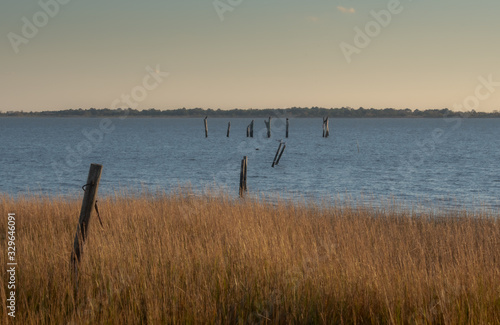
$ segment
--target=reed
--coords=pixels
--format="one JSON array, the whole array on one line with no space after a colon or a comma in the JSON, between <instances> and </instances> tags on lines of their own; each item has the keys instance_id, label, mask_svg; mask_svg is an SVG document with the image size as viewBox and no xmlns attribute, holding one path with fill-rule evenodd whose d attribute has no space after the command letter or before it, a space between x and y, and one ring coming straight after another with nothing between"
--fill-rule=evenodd
<instances>
[{"instance_id":1,"label":"reed","mask_svg":"<svg viewBox=\"0 0 500 325\"><path fill-rule=\"evenodd\" d=\"M78 295L74 296L69 262L80 206L79 198L20 197L16 199L0 194L0 211L3 219L0 223L1 265L6 265L6 219L10 211L17 215L18 281L16 323L25 324L221 323L226 324L243 323L446 324L500 324L500 229L497 215L470 215L467 211L440 215L420 215L394 207L366 208L349 205L335 206L281 202L268 203L254 199L236 200L221 193L198 195L187 192L133 195L119 194L98 200L104 230L95 221L90 227L89 241L81 264ZM0 289L2 322L7 320L5 282Z\"/></svg>"}]
</instances>

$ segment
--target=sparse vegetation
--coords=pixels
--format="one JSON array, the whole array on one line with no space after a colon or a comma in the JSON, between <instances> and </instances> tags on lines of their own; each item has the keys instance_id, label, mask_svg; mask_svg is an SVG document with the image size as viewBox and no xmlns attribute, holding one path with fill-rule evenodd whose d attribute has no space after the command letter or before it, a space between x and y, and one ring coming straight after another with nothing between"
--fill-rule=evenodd
<instances>
[{"instance_id":1,"label":"sparse vegetation","mask_svg":"<svg viewBox=\"0 0 500 325\"><path fill-rule=\"evenodd\" d=\"M466 212L440 215L420 215L393 207L383 209L358 207L346 205L333 207L283 202L269 203L251 199L235 200L222 194L193 195L188 192L170 194L118 195L98 200L104 226L102 230L94 215L80 273L79 294L74 298L69 266L69 260L81 199L0 196L2 265L6 265L6 215L15 211L17 218L18 293L16 324L222 323L227 324L267 323L410 324L500 324L500 231L498 216L470 215ZM5 286L1 283L1 321L7 320Z\"/></svg>"}]
</instances>

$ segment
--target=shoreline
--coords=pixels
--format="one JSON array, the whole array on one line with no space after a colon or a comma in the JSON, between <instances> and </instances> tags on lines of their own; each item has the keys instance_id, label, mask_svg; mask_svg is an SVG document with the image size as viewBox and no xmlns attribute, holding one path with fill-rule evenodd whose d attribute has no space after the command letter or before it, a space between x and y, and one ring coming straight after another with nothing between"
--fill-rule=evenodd
<instances>
[{"instance_id":1,"label":"shoreline","mask_svg":"<svg viewBox=\"0 0 500 325\"><path fill-rule=\"evenodd\" d=\"M144 187L136 188L113 189L99 194L98 199L104 201L110 201L127 198L134 199L141 198L151 200L181 195L186 195L192 198L203 200L209 197L227 200L235 204L247 202L274 206L278 205L320 208L325 210L339 208L362 209L377 214L381 211L388 210L398 214L415 216L432 215L437 217L457 215L486 215L500 220L500 207L495 205L489 205L481 201L470 203L470 206L460 205L458 198L437 198L433 200L429 198L421 198L415 201L411 200L399 199L392 195L386 196L377 196L373 194L363 194L359 197L354 197L348 194L339 193L325 197L305 196L301 193L291 192L278 192L274 193L264 192L248 192L245 198L241 199L236 192L232 192L224 187L216 187L194 188L189 184L168 190L160 189L153 190ZM77 189L66 194L45 192L36 190L13 194L0 192L0 198L16 201L28 201L32 200L39 201L65 201L69 202L81 200L83 196L82 190Z\"/></svg>"}]
</instances>

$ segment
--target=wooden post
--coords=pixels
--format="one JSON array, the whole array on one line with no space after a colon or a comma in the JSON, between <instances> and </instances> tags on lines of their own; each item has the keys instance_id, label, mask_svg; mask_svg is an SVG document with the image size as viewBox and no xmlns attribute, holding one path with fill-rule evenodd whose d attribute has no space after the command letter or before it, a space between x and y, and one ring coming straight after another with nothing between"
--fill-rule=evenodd
<instances>
[{"instance_id":1,"label":"wooden post","mask_svg":"<svg viewBox=\"0 0 500 325\"><path fill-rule=\"evenodd\" d=\"M278 158L276 162L276 165L278 165L282 155L286 147L286 143L284 143L280 154L279 154Z\"/></svg>"},{"instance_id":2,"label":"wooden post","mask_svg":"<svg viewBox=\"0 0 500 325\"><path fill-rule=\"evenodd\" d=\"M243 197L243 185L244 167L244 157L241 162L240 176L239 189L239 196L242 197Z\"/></svg>"},{"instance_id":3,"label":"wooden post","mask_svg":"<svg viewBox=\"0 0 500 325\"><path fill-rule=\"evenodd\" d=\"M327 115L325 122L325 128L326 132L325 137L329 137L329 118Z\"/></svg>"},{"instance_id":4,"label":"wooden post","mask_svg":"<svg viewBox=\"0 0 500 325\"><path fill-rule=\"evenodd\" d=\"M273 160L272 167L274 167L276 163L276 161L282 147L283 143L282 144L281 140L277 151Z\"/></svg>"},{"instance_id":5,"label":"wooden post","mask_svg":"<svg viewBox=\"0 0 500 325\"><path fill-rule=\"evenodd\" d=\"M329 120L328 115L327 117L323 117L323 137L328 137L329 135L329 133L328 118Z\"/></svg>"},{"instance_id":6,"label":"wooden post","mask_svg":"<svg viewBox=\"0 0 500 325\"><path fill-rule=\"evenodd\" d=\"M230 134L230 130L231 124L232 123L228 122L227 136L228 138Z\"/></svg>"},{"instance_id":7,"label":"wooden post","mask_svg":"<svg viewBox=\"0 0 500 325\"><path fill-rule=\"evenodd\" d=\"M205 135L207 137L208 137L208 133L207 118L208 118L207 115L204 119Z\"/></svg>"},{"instance_id":8,"label":"wooden post","mask_svg":"<svg viewBox=\"0 0 500 325\"><path fill-rule=\"evenodd\" d=\"M247 192L247 173L248 157L246 156L244 156L245 165L244 170L244 191Z\"/></svg>"},{"instance_id":9,"label":"wooden post","mask_svg":"<svg viewBox=\"0 0 500 325\"><path fill-rule=\"evenodd\" d=\"M81 260L83 253L83 248L87 238L91 215L95 205L102 169L102 165L95 164L91 164L86 185L83 186L85 191L84 195L76 233L74 241L74 245L71 257L71 261L75 277L75 285L77 277L78 264Z\"/></svg>"},{"instance_id":10,"label":"wooden post","mask_svg":"<svg viewBox=\"0 0 500 325\"><path fill-rule=\"evenodd\" d=\"M323 139L325 136L325 118L323 115Z\"/></svg>"},{"instance_id":11,"label":"wooden post","mask_svg":"<svg viewBox=\"0 0 500 325\"><path fill-rule=\"evenodd\" d=\"M268 121L265 121L265 122L267 129L267 137L270 138L271 136L271 117L269 117Z\"/></svg>"},{"instance_id":12,"label":"wooden post","mask_svg":"<svg viewBox=\"0 0 500 325\"><path fill-rule=\"evenodd\" d=\"M240 179L239 192L240 197L243 197L245 193L247 190L247 166L248 160L247 156L244 156L241 163Z\"/></svg>"},{"instance_id":13,"label":"wooden post","mask_svg":"<svg viewBox=\"0 0 500 325\"><path fill-rule=\"evenodd\" d=\"M246 131L246 137L249 137L250 135L250 125L248 125Z\"/></svg>"},{"instance_id":14,"label":"wooden post","mask_svg":"<svg viewBox=\"0 0 500 325\"><path fill-rule=\"evenodd\" d=\"M323 132L322 137L325 137L325 117L323 117L322 120L323 120L322 125L322 130Z\"/></svg>"},{"instance_id":15,"label":"wooden post","mask_svg":"<svg viewBox=\"0 0 500 325\"><path fill-rule=\"evenodd\" d=\"M254 120L252 120L250 124L250 137L253 138L254 124Z\"/></svg>"},{"instance_id":16,"label":"wooden post","mask_svg":"<svg viewBox=\"0 0 500 325\"><path fill-rule=\"evenodd\" d=\"M286 138L290 137L289 136L289 118L286 118Z\"/></svg>"}]
</instances>

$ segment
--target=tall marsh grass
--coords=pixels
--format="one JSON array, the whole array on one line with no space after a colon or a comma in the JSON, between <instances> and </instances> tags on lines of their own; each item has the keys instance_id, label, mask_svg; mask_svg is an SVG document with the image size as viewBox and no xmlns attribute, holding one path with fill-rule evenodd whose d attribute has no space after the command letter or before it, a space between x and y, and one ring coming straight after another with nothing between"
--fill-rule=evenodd
<instances>
[{"instance_id":1,"label":"tall marsh grass","mask_svg":"<svg viewBox=\"0 0 500 325\"><path fill-rule=\"evenodd\" d=\"M99 206L104 225L102 230L94 214L79 273L79 292L74 296L69 261L80 207L81 199L34 197L16 198L0 195L0 260L4 270L0 292L0 322L13 321L7 316L5 278L7 213L14 212L17 218L17 307L15 324L110 324L211 323L234 324L274 323L327 324L500 324L500 231L498 216L484 215L468 215L466 211L445 215L424 215L389 207L370 209L345 205L333 207L281 202L271 204L256 200L235 200L222 194L195 195L183 191L176 194L119 195L100 199Z\"/></svg>"}]
</instances>

